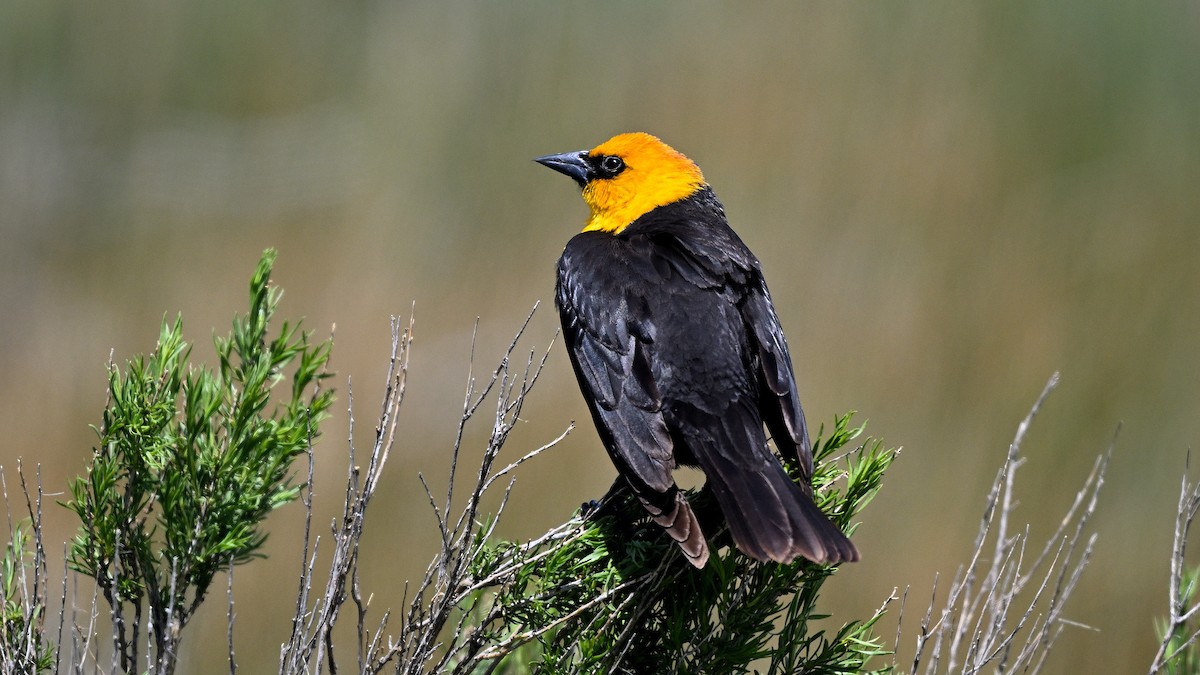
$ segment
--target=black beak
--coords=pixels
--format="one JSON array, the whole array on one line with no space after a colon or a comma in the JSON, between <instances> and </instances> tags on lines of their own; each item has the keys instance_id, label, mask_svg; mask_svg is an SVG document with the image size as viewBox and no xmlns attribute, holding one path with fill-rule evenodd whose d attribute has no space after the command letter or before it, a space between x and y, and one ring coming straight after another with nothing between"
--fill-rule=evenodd
<instances>
[{"instance_id":1,"label":"black beak","mask_svg":"<svg viewBox=\"0 0 1200 675\"><path fill-rule=\"evenodd\" d=\"M578 183L581 188L585 186L588 181L593 175L593 170L587 161L588 151L578 151L538 157L534 161L570 177Z\"/></svg>"}]
</instances>

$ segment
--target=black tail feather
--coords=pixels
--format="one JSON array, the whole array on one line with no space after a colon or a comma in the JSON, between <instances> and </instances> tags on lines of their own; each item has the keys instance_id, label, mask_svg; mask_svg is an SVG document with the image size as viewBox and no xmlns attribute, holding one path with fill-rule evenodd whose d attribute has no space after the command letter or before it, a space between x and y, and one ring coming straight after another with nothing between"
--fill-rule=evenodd
<instances>
[{"instance_id":1,"label":"black tail feather","mask_svg":"<svg viewBox=\"0 0 1200 675\"><path fill-rule=\"evenodd\" d=\"M858 561L860 556L856 547L795 483L776 465L768 465L761 471L749 471L739 468L709 472L708 479L729 525L732 538L740 550L757 559L788 563L800 556L822 565Z\"/></svg>"},{"instance_id":2,"label":"black tail feather","mask_svg":"<svg viewBox=\"0 0 1200 675\"><path fill-rule=\"evenodd\" d=\"M817 506L812 497L789 477L778 459L768 449L757 419L741 420L734 414L709 423L710 434L691 434L691 451L703 471L729 526L733 540L740 550L755 559L789 563L800 556L822 565L857 561L860 557L857 548Z\"/></svg>"}]
</instances>

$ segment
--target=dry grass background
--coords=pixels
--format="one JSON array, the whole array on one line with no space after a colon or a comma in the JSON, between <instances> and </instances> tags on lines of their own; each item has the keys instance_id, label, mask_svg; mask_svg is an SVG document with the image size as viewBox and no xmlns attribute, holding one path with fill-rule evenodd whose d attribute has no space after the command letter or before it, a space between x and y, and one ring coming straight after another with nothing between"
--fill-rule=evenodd
<instances>
[{"instance_id":1,"label":"dry grass background","mask_svg":"<svg viewBox=\"0 0 1200 675\"><path fill-rule=\"evenodd\" d=\"M39 462L51 493L85 467L103 400L105 362L150 350L162 315L180 312L199 356L245 302L245 285L263 247L280 248L275 280L286 289L282 316L302 316L322 334L337 323L334 361L342 382L352 375L362 420L376 410L390 337L387 318L416 304L416 338L403 426L405 456L394 458L368 528L364 582L380 605L399 605L403 579L418 575L435 544L433 520L415 474L443 475L464 388L473 321L480 316L477 363L489 369L534 302L551 300L555 257L585 217L573 186L529 161L533 156L590 146L621 130L653 131L701 163L740 233L762 259L796 358L806 410L815 423L852 408L870 420L870 431L906 448L858 534L865 562L845 568L830 585L829 607L837 616L864 616L898 585L925 599L935 570L949 575L970 546L986 491L1017 423L1054 369L1064 374L1026 445L1019 511L1048 534L1119 422L1124 424L1097 518L1099 550L1067 615L1100 631L1067 630L1051 665L1061 672L1139 672L1157 647L1151 618L1164 613L1177 477L1200 432L1200 9L1188 2L827 2L772 4L284 2L7 1L0 9L0 463ZM271 517L270 559L238 570L239 659L246 672L267 672L287 634L301 518L297 507ZM522 470L504 534L534 536L607 487L614 471L585 424L561 446ZM515 456L587 417L564 354L556 351L511 443ZM185 643L187 672L212 672L223 664L224 608L214 604ZM343 481L345 415L330 423L318 450L318 495L331 511ZM545 305L529 333L543 347L553 336L557 319ZM50 510L51 542L73 532L66 510Z\"/></svg>"}]
</instances>

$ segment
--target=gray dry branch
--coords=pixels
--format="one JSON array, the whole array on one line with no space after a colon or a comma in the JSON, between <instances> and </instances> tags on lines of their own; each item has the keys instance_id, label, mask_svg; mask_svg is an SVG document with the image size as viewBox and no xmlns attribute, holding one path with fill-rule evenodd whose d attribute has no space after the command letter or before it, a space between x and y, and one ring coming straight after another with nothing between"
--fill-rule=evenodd
<instances>
[{"instance_id":1,"label":"gray dry branch","mask_svg":"<svg viewBox=\"0 0 1200 675\"><path fill-rule=\"evenodd\" d=\"M1055 373L1020 426L987 498L971 561L956 574L943 607L935 618L936 590L918 631L911 673L977 673L989 665L999 672L1039 673L1057 637L1066 625L1077 625L1063 617L1063 610L1090 559L1097 534L1084 535L1095 508L1113 446L1099 456L1058 528L1030 561L1029 528L1013 533L1009 524L1016 506L1014 491L1016 470L1026 461L1019 451L1034 417L1059 380ZM897 629L897 648L901 639L901 627Z\"/></svg>"},{"instance_id":2,"label":"gray dry branch","mask_svg":"<svg viewBox=\"0 0 1200 675\"><path fill-rule=\"evenodd\" d=\"M1173 673L1200 673L1200 661L1196 652L1197 640L1200 636L1200 628L1195 627L1195 622L1200 612L1200 602L1196 598L1198 576L1196 571L1188 572L1186 565L1186 552L1190 529L1200 509L1200 481L1190 484L1185 467L1177 510L1169 577L1169 617L1160 630L1162 639L1149 671L1151 675L1166 670Z\"/></svg>"},{"instance_id":3,"label":"gray dry branch","mask_svg":"<svg viewBox=\"0 0 1200 675\"><path fill-rule=\"evenodd\" d=\"M320 672L322 662L327 659L331 673L337 670L333 649L333 630L347 597L348 588L358 611L360 671L366 672L362 650L366 608L361 598L358 575L358 553L368 504L373 495L395 439L396 418L405 393L412 323L402 331L399 319L392 317L392 345L382 410L370 459L364 477L355 458L352 383L348 383L348 396L350 400L348 474L342 516L333 525L334 549L323 595L312 599L313 573L319 550L320 538L312 539L312 498L314 461L311 446L308 452L308 480L302 498L306 511L305 531L299 591L289 641L281 647L280 673Z\"/></svg>"},{"instance_id":4,"label":"gray dry branch","mask_svg":"<svg viewBox=\"0 0 1200 675\"><path fill-rule=\"evenodd\" d=\"M28 519L13 523L6 476L0 466L0 486L8 518L9 539L0 562L0 671L4 673L35 673L58 668L59 652L47 634L47 612L50 606L48 565L42 535L42 489L40 467L36 470L37 482L32 495L20 460L16 469ZM58 620L58 642L61 642L66 584L64 569L63 593Z\"/></svg>"},{"instance_id":5,"label":"gray dry branch","mask_svg":"<svg viewBox=\"0 0 1200 675\"><path fill-rule=\"evenodd\" d=\"M385 464L396 443L396 423L406 384L412 322L405 328L393 317L391 354L384 400L365 473L356 464L353 436L353 395L350 389L350 459L343 513L333 525L333 549L330 572L320 596L313 597L314 574L321 538L310 539L312 512L312 461L310 452L310 481L304 499L308 514L302 567L292 634L281 650L280 674L338 672L347 667L335 658L333 630L347 599L355 604L357 635L357 672L366 675L388 670L398 673L441 672L464 645L473 645L457 610L478 585L470 577L470 562L490 537L507 502L513 482L509 477L497 511L486 523L481 522L480 504L490 489L522 463L559 443L572 429L573 425L548 443L529 452L502 468L495 469L496 459L517 422L525 399L537 380L549 354L549 349L538 359L532 350L522 366L514 366L516 350L533 315L532 310L484 385L479 388L473 372L469 374L464 404L453 447L447 491L441 505L421 476L436 519L442 545L419 582L405 592L412 595L395 634L388 634L392 613L388 609L375 624L368 624L369 599L364 599L359 580L359 543L363 534L366 508L376 489ZM495 400L493 426L472 487L461 506L457 503L454 486L466 428L493 393Z\"/></svg>"}]
</instances>

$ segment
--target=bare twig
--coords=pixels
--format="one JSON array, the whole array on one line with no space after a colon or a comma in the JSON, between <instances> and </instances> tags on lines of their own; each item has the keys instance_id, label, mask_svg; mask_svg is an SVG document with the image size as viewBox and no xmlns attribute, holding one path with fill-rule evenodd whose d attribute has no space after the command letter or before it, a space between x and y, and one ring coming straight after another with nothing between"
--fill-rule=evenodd
<instances>
[{"instance_id":1,"label":"bare twig","mask_svg":"<svg viewBox=\"0 0 1200 675\"><path fill-rule=\"evenodd\" d=\"M1033 560L1027 560L1028 527L1012 535L1010 521L1016 508L1015 489L1016 470L1026 462L1020 451L1034 418L1058 382L1058 373L1051 377L1027 416L1022 420L986 500L984 510L970 562L956 574L938 619L930 624L936 603L936 594L919 629L910 673L977 673L992 663L1000 672L1039 672L1053 643L1067 621L1061 615L1091 556L1096 535L1084 535L1096 507L1113 444L1099 457L1060 524ZM1029 597L1022 596L1027 587L1034 589ZM983 554L991 540L990 555Z\"/></svg>"},{"instance_id":2,"label":"bare twig","mask_svg":"<svg viewBox=\"0 0 1200 675\"><path fill-rule=\"evenodd\" d=\"M364 470L354 461L352 388L350 395L350 461L342 516L334 523L330 573L323 594L310 601L305 590L311 582L315 548L303 573L292 637L281 650L281 673L314 673L339 668L332 654L332 631L342 605L349 597L356 609L358 671L365 675L391 668L400 673L438 672L453 658L458 666L467 654L478 656L479 649L465 649L473 637L464 634L463 622L452 620L483 585L469 574L471 561L505 507L512 484L510 479L494 517L485 524L478 520L482 499L500 478L507 476L519 465L559 443L571 429L496 471L492 468L518 418L523 403L547 359L535 360L531 352L522 371L512 372L512 357L532 317L531 311L483 387L477 385L472 364L450 460L450 476L444 502L439 503L423 476L419 475L438 528L441 547L418 582L405 588L406 610L396 635L385 633L392 614L386 610L374 628L366 625L370 599L363 597L358 574L358 548L364 529L365 511L379 481L384 466L397 440L397 418L405 387L412 334L412 321L402 330L399 321L393 318L393 343L384 398L370 457ZM495 395L495 416L475 481L463 503L457 505L454 485L468 425L491 395ZM311 513L311 495L304 502ZM515 635L513 643L525 640Z\"/></svg>"},{"instance_id":3,"label":"bare twig","mask_svg":"<svg viewBox=\"0 0 1200 675\"><path fill-rule=\"evenodd\" d=\"M350 457L342 516L333 525L334 546L329 574L323 594L317 598L310 609L309 594L317 551L316 543L303 571L292 635L281 649L280 673L319 672L326 657L333 663L332 634L341 608L347 597L346 586L357 570L359 545L364 525L365 513L394 440L395 421L405 388L412 323L402 330L399 319L392 318L392 346L382 411L369 464L364 477L354 458L353 425L353 389L349 390L349 405L351 410ZM310 521L312 508L312 473L310 464L310 480L305 504Z\"/></svg>"},{"instance_id":4,"label":"bare twig","mask_svg":"<svg viewBox=\"0 0 1200 675\"><path fill-rule=\"evenodd\" d=\"M230 675L236 675L236 663L234 645L234 599L233 590L234 562L231 557L227 570L227 635L228 659L230 671Z\"/></svg>"},{"instance_id":5,"label":"bare twig","mask_svg":"<svg viewBox=\"0 0 1200 675\"><path fill-rule=\"evenodd\" d=\"M1189 482L1190 456L1189 452L1181 484L1174 533L1169 582L1169 618L1159 646L1149 671L1152 675L1163 670L1200 638L1200 628L1189 627L1189 623L1200 611L1200 601L1192 601L1195 596L1194 580L1190 579L1186 571L1186 553L1190 529L1200 510L1200 482Z\"/></svg>"}]
</instances>

